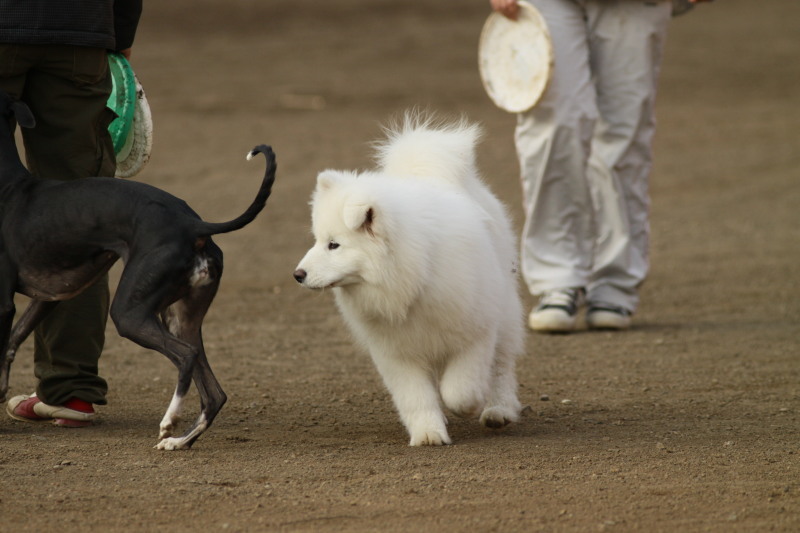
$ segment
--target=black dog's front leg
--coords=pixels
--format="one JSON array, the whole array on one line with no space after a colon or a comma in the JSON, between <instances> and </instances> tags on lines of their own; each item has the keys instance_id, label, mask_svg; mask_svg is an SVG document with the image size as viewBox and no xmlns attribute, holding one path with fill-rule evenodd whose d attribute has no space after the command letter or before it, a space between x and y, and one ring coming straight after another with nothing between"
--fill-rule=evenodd
<instances>
[{"instance_id":1,"label":"black dog's front leg","mask_svg":"<svg viewBox=\"0 0 800 533\"><path fill-rule=\"evenodd\" d=\"M0 366L0 402L5 401L5 396L8 390L10 367L14 360L18 348L36 327L50 312L60 302L56 301L47 301L33 300L28 306L12 329L10 333L6 338L5 348L1 354L3 362ZM9 321L13 320L13 294L12 297L12 311Z\"/></svg>"},{"instance_id":2,"label":"black dog's front leg","mask_svg":"<svg viewBox=\"0 0 800 533\"><path fill-rule=\"evenodd\" d=\"M5 402L9 385L9 380L10 366L13 359L13 354L8 352L8 341L15 311L12 294L9 302L4 294L3 301L0 305L0 403Z\"/></svg>"},{"instance_id":3,"label":"black dog's front leg","mask_svg":"<svg viewBox=\"0 0 800 533\"><path fill-rule=\"evenodd\" d=\"M0 254L0 402L4 402L7 396L10 367L13 357L8 354L9 339L15 313L14 299L16 278L16 271L6 259L4 254Z\"/></svg>"}]
</instances>

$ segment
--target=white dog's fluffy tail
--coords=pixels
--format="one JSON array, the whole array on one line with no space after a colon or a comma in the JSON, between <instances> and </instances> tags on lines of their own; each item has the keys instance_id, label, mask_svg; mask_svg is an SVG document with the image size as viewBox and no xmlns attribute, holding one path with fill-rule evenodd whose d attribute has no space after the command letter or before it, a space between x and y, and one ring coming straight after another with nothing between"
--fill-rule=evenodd
<instances>
[{"instance_id":1,"label":"white dog's fluffy tail","mask_svg":"<svg viewBox=\"0 0 800 533\"><path fill-rule=\"evenodd\" d=\"M430 115L415 111L405 112L402 122L386 128L386 139L375 144L376 159L382 171L397 176L410 176L439 179L455 184L464 185L463 181L475 175L475 147L482 133L479 125L468 123L465 119L449 124L440 122Z\"/></svg>"}]
</instances>

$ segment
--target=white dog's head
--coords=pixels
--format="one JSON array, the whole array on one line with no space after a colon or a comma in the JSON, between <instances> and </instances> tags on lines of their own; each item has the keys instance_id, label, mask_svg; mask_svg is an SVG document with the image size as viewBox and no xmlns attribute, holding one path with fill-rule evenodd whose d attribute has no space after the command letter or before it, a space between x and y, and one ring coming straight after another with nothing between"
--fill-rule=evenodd
<instances>
[{"instance_id":1,"label":"white dog's head","mask_svg":"<svg viewBox=\"0 0 800 533\"><path fill-rule=\"evenodd\" d=\"M383 248L376 208L366 192L355 186L357 180L368 179L349 172L327 170L319 174L315 191L312 198L312 226L315 243L299 263L294 273L294 278L306 288L319 290L327 288L340 287L360 283L370 278L370 266L376 264L376 254L381 254Z\"/></svg>"}]
</instances>

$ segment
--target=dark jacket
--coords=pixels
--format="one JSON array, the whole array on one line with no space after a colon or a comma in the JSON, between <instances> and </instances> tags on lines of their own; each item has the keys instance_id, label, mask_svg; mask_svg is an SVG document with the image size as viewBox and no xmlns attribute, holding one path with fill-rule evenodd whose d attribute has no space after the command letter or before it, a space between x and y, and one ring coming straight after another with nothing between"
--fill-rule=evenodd
<instances>
[{"instance_id":1,"label":"dark jacket","mask_svg":"<svg viewBox=\"0 0 800 533\"><path fill-rule=\"evenodd\" d=\"M61 44L102 48L117 51L131 48L142 8L142 0L0 0L0 43L27 44Z\"/></svg>"}]
</instances>

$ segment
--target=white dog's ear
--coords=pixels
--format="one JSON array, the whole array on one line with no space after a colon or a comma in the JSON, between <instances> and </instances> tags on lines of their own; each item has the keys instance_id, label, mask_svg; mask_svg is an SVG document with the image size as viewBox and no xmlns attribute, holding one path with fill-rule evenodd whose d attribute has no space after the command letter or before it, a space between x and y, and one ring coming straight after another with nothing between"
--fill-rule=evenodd
<instances>
[{"instance_id":1,"label":"white dog's ear","mask_svg":"<svg viewBox=\"0 0 800 533\"><path fill-rule=\"evenodd\" d=\"M346 227L351 230L363 229L371 234L375 217L375 209L371 205L364 203L349 203L345 205L343 216Z\"/></svg>"},{"instance_id":2,"label":"white dog's ear","mask_svg":"<svg viewBox=\"0 0 800 533\"><path fill-rule=\"evenodd\" d=\"M332 188L338 183L339 183L342 177L341 172L333 170L326 170L319 173L317 179L317 188L321 190L327 190Z\"/></svg>"}]
</instances>

